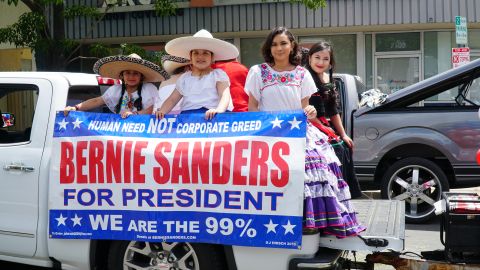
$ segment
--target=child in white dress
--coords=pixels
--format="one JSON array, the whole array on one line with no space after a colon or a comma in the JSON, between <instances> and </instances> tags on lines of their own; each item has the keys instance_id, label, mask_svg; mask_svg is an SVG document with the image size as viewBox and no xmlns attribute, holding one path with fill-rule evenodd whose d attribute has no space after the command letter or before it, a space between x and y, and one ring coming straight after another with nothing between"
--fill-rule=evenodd
<instances>
[{"instance_id":1,"label":"child in white dress","mask_svg":"<svg viewBox=\"0 0 480 270\"><path fill-rule=\"evenodd\" d=\"M179 77L176 83L175 89L169 97L155 113L158 118L162 118L173 109L176 104L182 99L181 106L182 113L205 113L205 119L212 119L216 113L221 113L225 112L231 103L230 91L229 87L230 83L227 75L222 69L211 69L214 60L223 60L236 58L239 53L235 46L227 42L214 38L207 30L201 30L193 36L177 38L167 43L165 49L170 55L191 59L191 71L187 71Z\"/></svg>"}]
</instances>

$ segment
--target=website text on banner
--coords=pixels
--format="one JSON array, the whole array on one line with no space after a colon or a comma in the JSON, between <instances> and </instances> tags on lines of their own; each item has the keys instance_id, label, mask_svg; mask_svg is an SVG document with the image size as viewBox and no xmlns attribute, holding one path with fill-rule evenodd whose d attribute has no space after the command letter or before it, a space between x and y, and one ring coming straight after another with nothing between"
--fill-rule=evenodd
<instances>
[{"instance_id":1,"label":"website text on banner","mask_svg":"<svg viewBox=\"0 0 480 270\"><path fill-rule=\"evenodd\" d=\"M203 114L171 116L159 120L152 116L133 116L122 120L119 115L71 112L66 118L61 111L57 113L54 135L49 206L50 211L49 230L51 238L61 238L199 242L264 247L300 249L301 244L306 118L302 111L291 112L225 113L216 115L213 120L206 121Z\"/></svg>"}]
</instances>

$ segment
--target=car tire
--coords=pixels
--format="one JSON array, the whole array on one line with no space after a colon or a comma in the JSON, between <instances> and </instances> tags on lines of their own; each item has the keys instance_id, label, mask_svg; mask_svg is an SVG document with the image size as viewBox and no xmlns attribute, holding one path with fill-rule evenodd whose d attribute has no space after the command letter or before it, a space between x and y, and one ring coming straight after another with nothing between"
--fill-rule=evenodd
<instances>
[{"instance_id":1,"label":"car tire","mask_svg":"<svg viewBox=\"0 0 480 270\"><path fill-rule=\"evenodd\" d=\"M181 243L177 242L170 243L164 242L121 241L113 241L108 252L108 270L113 270L150 269L189 270L218 270L225 269L225 258L221 253L220 246L208 244Z\"/></svg>"},{"instance_id":2,"label":"car tire","mask_svg":"<svg viewBox=\"0 0 480 270\"><path fill-rule=\"evenodd\" d=\"M415 157L409 157L395 162L386 172L383 177L381 185L381 197L384 199L396 199L405 201L405 217L407 223L423 223L435 216L433 203L441 199L442 193L449 190L449 186L446 175L438 165L431 161L423 158Z\"/></svg>"}]
</instances>

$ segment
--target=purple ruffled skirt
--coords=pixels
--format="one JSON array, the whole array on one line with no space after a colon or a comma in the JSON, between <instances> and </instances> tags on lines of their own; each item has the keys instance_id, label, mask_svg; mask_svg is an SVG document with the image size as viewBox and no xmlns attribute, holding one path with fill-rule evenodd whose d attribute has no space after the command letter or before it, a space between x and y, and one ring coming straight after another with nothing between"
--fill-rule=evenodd
<instances>
[{"instance_id":1,"label":"purple ruffled skirt","mask_svg":"<svg viewBox=\"0 0 480 270\"><path fill-rule=\"evenodd\" d=\"M340 163L332 147L327 140L327 136L311 125L307 125L305 168L304 197L304 228L318 228L322 233L333 235L340 238L351 236L355 236L360 232L366 228L358 223L355 210L350 202L351 197L347 182L342 177Z\"/></svg>"}]
</instances>

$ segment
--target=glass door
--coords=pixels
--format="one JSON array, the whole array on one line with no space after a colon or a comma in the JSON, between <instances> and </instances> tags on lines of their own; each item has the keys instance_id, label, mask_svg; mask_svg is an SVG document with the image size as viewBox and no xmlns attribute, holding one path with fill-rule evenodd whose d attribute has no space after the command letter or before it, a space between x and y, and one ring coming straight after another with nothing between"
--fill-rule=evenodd
<instances>
[{"instance_id":1,"label":"glass door","mask_svg":"<svg viewBox=\"0 0 480 270\"><path fill-rule=\"evenodd\" d=\"M421 58L419 54L411 54L407 55L383 55L375 57L375 77L374 83L376 88L387 94L393 93L410 85L420 81L422 78L420 63Z\"/></svg>"}]
</instances>

